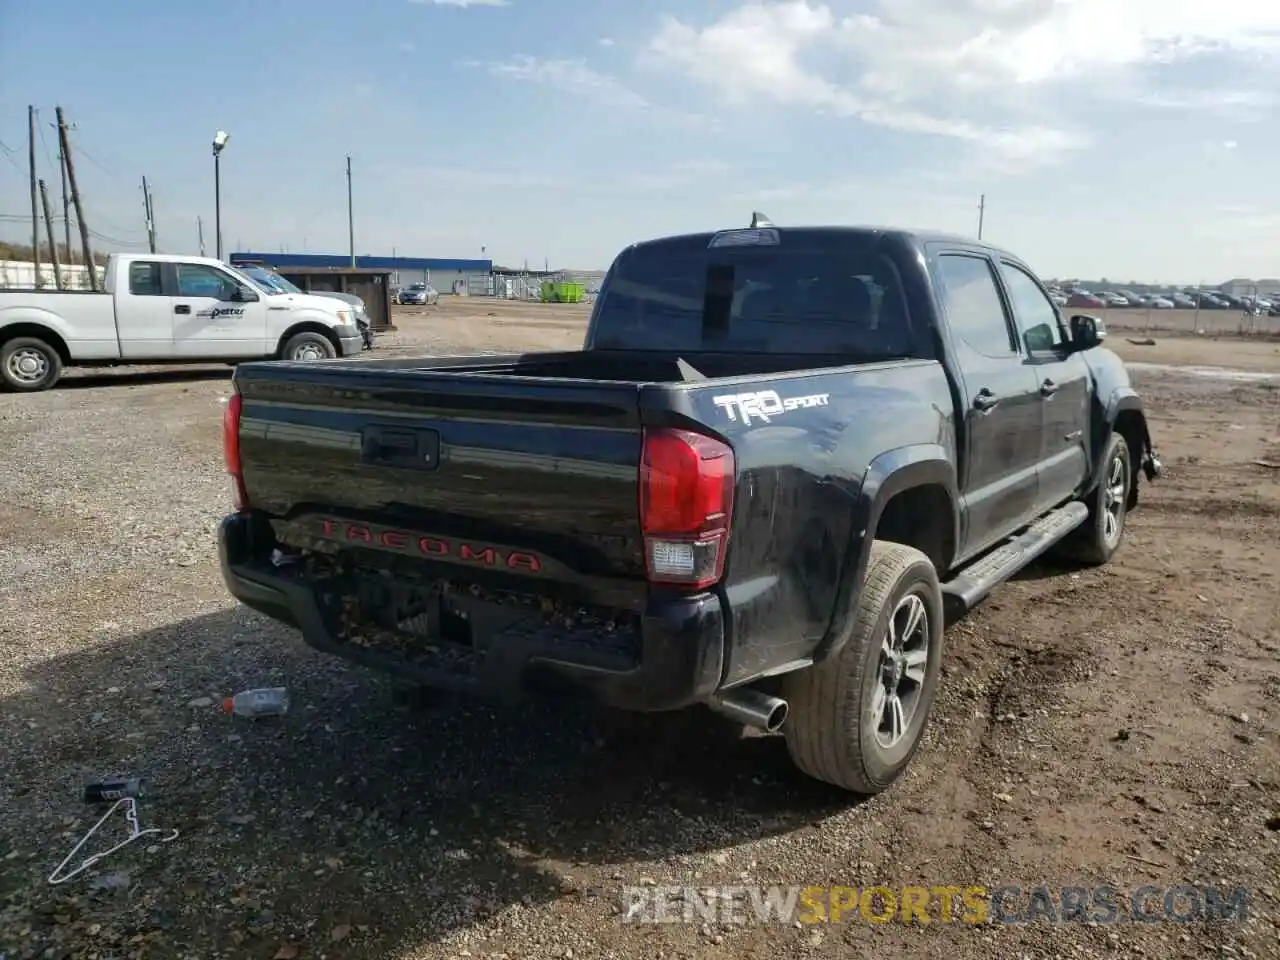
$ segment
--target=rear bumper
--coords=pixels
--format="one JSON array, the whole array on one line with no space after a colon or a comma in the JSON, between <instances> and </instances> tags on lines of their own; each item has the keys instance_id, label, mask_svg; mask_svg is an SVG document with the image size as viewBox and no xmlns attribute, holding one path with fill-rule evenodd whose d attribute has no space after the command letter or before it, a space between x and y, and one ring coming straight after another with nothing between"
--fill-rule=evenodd
<instances>
[{"instance_id":1,"label":"rear bumper","mask_svg":"<svg viewBox=\"0 0 1280 960\"><path fill-rule=\"evenodd\" d=\"M707 698L718 689L725 660L724 620L719 599L713 595L649 600L632 650L622 653L616 641L596 646L562 642L546 633L505 632L489 638L487 649L466 672L443 668L428 660L371 650L344 640L338 627L339 598L327 596L293 567L274 567L269 558L275 542L269 526L243 514L225 517L217 530L222 577L233 597L256 611L300 630L303 640L313 648L424 686L462 690L484 696L512 695L524 687L534 668L566 679L608 705L628 710L657 711L680 709Z\"/></svg>"}]
</instances>

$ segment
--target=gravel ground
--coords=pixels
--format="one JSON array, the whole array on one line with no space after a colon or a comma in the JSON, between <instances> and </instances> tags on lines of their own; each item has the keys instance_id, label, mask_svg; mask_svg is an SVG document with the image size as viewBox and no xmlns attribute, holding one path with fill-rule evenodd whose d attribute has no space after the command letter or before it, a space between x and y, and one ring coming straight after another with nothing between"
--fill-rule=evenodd
<instances>
[{"instance_id":1,"label":"gravel ground","mask_svg":"<svg viewBox=\"0 0 1280 960\"><path fill-rule=\"evenodd\" d=\"M1032 569L952 630L936 721L907 779L881 797L859 804L795 773L778 738L743 734L702 714L628 719L582 705L538 703L504 709L404 694L387 681L306 648L293 633L231 603L217 573L213 528L227 506L218 430L229 370L76 375L50 394L0 397L0 490L0 893L0 957L395 957L880 957L1280 957L1280 472L1252 461L1280 462L1280 382L1229 383L1162 370L1137 373L1169 471L1144 497L1121 555L1103 571ZM1212 924L867 924L626 924L619 917L623 885L808 884L1116 886L1122 899L1143 884L1250 888L1248 922ZM478 303L402 312L379 353L456 352L576 346L585 309ZM139 803L141 826L179 830L177 840L143 839L62 886L45 880L100 813L79 801L83 783L117 772L150 777L153 794ZM1203 339L1136 347L1116 338L1125 356L1162 363L1233 364L1280 372L1275 346ZM217 700L246 686L287 685L293 704L287 717L250 722L220 714Z\"/></svg>"}]
</instances>

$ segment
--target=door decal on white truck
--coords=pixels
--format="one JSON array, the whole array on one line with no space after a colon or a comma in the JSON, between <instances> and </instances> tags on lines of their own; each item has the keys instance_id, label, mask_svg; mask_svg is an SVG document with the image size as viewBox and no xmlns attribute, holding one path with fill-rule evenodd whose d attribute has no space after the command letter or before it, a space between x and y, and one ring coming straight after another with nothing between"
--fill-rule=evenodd
<instances>
[{"instance_id":1,"label":"door decal on white truck","mask_svg":"<svg viewBox=\"0 0 1280 960\"><path fill-rule=\"evenodd\" d=\"M224 316L237 317L243 316L245 312L244 307L212 307L197 312L196 317L204 318L217 319Z\"/></svg>"},{"instance_id":2,"label":"door decal on white truck","mask_svg":"<svg viewBox=\"0 0 1280 960\"><path fill-rule=\"evenodd\" d=\"M797 409L824 406L828 404L829 394L824 393L783 399L773 389L755 392L713 397L713 403L725 411L730 421L736 422L740 419L744 425L749 425L753 418L767 423L771 422L771 417Z\"/></svg>"}]
</instances>

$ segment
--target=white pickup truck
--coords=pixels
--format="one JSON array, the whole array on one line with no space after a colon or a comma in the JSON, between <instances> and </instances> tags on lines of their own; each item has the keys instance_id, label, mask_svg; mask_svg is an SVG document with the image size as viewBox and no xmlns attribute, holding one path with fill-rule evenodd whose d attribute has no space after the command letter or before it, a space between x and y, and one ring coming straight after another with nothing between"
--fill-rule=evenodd
<instances>
[{"instance_id":1,"label":"white pickup truck","mask_svg":"<svg viewBox=\"0 0 1280 960\"><path fill-rule=\"evenodd\" d=\"M232 362L260 359L313 360L359 355L363 339L349 305L332 298L288 292L215 259L157 254L112 254L106 267L105 293L73 291L0 290L0 386L27 393L51 388L67 366Z\"/></svg>"}]
</instances>

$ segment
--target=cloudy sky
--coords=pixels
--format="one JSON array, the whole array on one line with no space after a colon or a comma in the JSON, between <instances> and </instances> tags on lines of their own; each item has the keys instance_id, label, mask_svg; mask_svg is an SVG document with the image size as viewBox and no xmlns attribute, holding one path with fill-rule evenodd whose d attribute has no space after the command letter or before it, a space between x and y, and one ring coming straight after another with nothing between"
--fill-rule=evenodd
<instances>
[{"instance_id":1,"label":"cloudy sky","mask_svg":"<svg viewBox=\"0 0 1280 960\"><path fill-rule=\"evenodd\" d=\"M357 252L452 257L491 256L502 262L602 268L624 244L660 234L744 224L756 208L780 223L865 223L976 232L978 195L987 195L985 237L1020 253L1045 274L1185 283L1280 275L1280 114L1280 8L1249 0L656 0L400 0L183 3L54 1L0 6L0 236L27 236L26 103L40 107L39 166L51 185L58 181L53 109L60 102L71 120L89 221L105 247L144 241L140 176L152 181L162 249L195 252L199 216L212 252L213 188L209 142L218 128L232 133L222 164L225 247L346 252L345 155L353 155Z\"/></svg>"}]
</instances>

